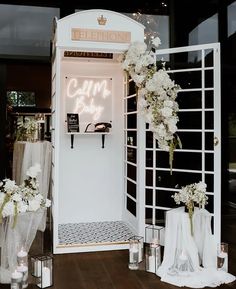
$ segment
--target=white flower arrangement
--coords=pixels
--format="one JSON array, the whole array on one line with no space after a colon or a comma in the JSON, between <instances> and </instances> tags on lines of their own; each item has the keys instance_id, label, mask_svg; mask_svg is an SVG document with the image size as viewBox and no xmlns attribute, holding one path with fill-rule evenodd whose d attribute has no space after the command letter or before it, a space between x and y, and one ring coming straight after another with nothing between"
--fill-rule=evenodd
<instances>
[{"instance_id":1,"label":"white flower arrangement","mask_svg":"<svg viewBox=\"0 0 236 289\"><path fill-rule=\"evenodd\" d=\"M182 203L185 205L188 210L190 220L191 230L192 235L193 235L192 216L193 216L194 204L198 204L198 206L204 208L207 203L208 197L206 194L206 189L207 185L204 182L200 181L201 182L191 184L184 187L182 187L180 191L171 196L178 205Z\"/></svg>"},{"instance_id":2,"label":"white flower arrangement","mask_svg":"<svg viewBox=\"0 0 236 289\"><path fill-rule=\"evenodd\" d=\"M26 173L27 177L20 186L16 185L14 180L6 179L0 182L0 224L3 218L10 216L14 216L13 228L16 224L18 213L32 212L36 211L41 208L46 208L51 206L51 201L43 196L39 191L39 185L36 177L41 171L40 165L36 163L36 164L28 169Z\"/></svg>"},{"instance_id":3,"label":"white flower arrangement","mask_svg":"<svg viewBox=\"0 0 236 289\"><path fill-rule=\"evenodd\" d=\"M20 141L26 141L24 140L34 141L37 129L37 121L33 118L24 117L26 118L17 122L17 132L16 139Z\"/></svg>"},{"instance_id":4,"label":"white flower arrangement","mask_svg":"<svg viewBox=\"0 0 236 289\"><path fill-rule=\"evenodd\" d=\"M147 49L147 45L142 42L135 42L130 45L129 49L125 52L122 66L125 71L127 71L135 83L138 89L138 109L144 116L149 124L149 128L153 132L153 136L157 139L159 148L166 151L169 151L169 160L171 171L172 172L173 153L177 146L182 147L181 141L176 133L177 129L177 123L179 119L177 113L179 109L178 104L176 101L177 94L180 88L169 76L165 68L165 64L163 61L159 68L156 61L156 48L158 48L161 43L160 37L157 37L152 40L152 45L151 49Z\"/></svg>"}]
</instances>

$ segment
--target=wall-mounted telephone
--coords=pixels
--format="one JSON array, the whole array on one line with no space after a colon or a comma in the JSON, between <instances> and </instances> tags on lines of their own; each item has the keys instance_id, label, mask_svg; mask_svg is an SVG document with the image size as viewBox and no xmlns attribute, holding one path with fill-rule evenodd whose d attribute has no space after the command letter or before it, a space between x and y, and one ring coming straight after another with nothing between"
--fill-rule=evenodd
<instances>
[{"instance_id":1,"label":"wall-mounted telephone","mask_svg":"<svg viewBox=\"0 0 236 289\"><path fill-rule=\"evenodd\" d=\"M96 123L95 126L95 132L109 132L109 128L113 127L112 126L111 123L103 122L99 122L101 123Z\"/></svg>"},{"instance_id":2,"label":"wall-mounted telephone","mask_svg":"<svg viewBox=\"0 0 236 289\"><path fill-rule=\"evenodd\" d=\"M94 126L94 130L92 131L97 132L109 132L109 130L112 126L111 123L105 122L98 122L100 123L92 124L94 123L89 123L86 127L85 132L89 132L88 129L90 125L93 125Z\"/></svg>"}]
</instances>

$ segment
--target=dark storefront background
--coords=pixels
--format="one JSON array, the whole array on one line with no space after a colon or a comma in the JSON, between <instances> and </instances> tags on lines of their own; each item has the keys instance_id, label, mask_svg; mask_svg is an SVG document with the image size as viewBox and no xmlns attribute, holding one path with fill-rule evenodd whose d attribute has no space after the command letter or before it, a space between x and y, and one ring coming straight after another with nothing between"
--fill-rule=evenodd
<instances>
[{"instance_id":1,"label":"dark storefront background","mask_svg":"<svg viewBox=\"0 0 236 289\"><path fill-rule=\"evenodd\" d=\"M9 155L9 144L6 136L9 123L9 109L7 99L7 91L26 91L34 93L35 99L35 105L26 107L22 106L12 108L14 113L19 112L45 112L50 113L51 69L50 55L52 30L54 17L60 18L79 10L92 9L106 9L124 13L145 25L147 41L158 35L162 41L160 48L174 47L221 42L221 65L222 89L221 93L222 111L222 199L236 205L236 84L235 80L236 70L236 20L236 1L211 0L199 1L175 0L150 2L146 1L131 3L127 9L103 5L101 2L95 6L88 1L84 2L60 1L34 1L0 1L0 126L0 160L1 164L0 179L10 175Z\"/></svg>"}]
</instances>

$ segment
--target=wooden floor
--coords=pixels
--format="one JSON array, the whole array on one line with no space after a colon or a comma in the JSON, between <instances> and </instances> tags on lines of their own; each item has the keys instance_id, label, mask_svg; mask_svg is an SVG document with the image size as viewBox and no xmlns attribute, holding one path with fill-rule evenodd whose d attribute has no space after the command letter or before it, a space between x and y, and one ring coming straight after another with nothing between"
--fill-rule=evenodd
<instances>
[{"instance_id":1,"label":"wooden floor","mask_svg":"<svg viewBox=\"0 0 236 289\"><path fill-rule=\"evenodd\" d=\"M54 255L54 285L51 289L151 289L180 288L160 281L160 278L153 274L146 272L142 269L137 271L132 271L128 269L128 250L121 250L117 251L98 252L88 253ZM222 212L222 241L229 242L229 272L236 275L236 209L227 209ZM232 288L236 289L236 282L233 283L219 286L218 288L223 289ZM36 285L32 284L33 280L30 279L29 289L38 288ZM0 289L5 289L10 288L10 285L6 285L0 284Z\"/></svg>"}]
</instances>

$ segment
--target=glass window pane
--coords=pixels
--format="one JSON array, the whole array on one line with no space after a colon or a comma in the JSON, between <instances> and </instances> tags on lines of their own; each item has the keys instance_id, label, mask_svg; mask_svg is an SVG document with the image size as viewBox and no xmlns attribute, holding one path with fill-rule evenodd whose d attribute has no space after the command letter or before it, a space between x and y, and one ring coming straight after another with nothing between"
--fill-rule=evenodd
<instances>
[{"instance_id":1,"label":"glass window pane","mask_svg":"<svg viewBox=\"0 0 236 289\"><path fill-rule=\"evenodd\" d=\"M202 100L201 91L195 91L187 92L181 91L178 93L177 100L180 109L192 109L201 108L202 106Z\"/></svg>"},{"instance_id":2,"label":"glass window pane","mask_svg":"<svg viewBox=\"0 0 236 289\"><path fill-rule=\"evenodd\" d=\"M151 170L146 170L146 186L153 186L153 171Z\"/></svg>"},{"instance_id":3,"label":"glass window pane","mask_svg":"<svg viewBox=\"0 0 236 289\"><path fill-rule=\"evenodd\" d=\"M127 145L136 146L137 144L137 135L136 131L127 131Z\"/></svg>"},{"instance_id":4,"label":"glass window pane","mask_svg":"<svg viewBox=\"0 0 236 289\"><path fill-rule=\"evenodd\" d=\"M129 114L131 115L127 115L127 128L128 128L132 129L137 128L137 115L135 114Z\"/></svg>"},{"instance_id":5,"label":"glass window pane","mask_svg":"<svg viewBox=\"0 0 236 289\"><path fill-rule=\"evenodd\" d=\"M170 196L174 195L174 192L158 190L156 190L156 206L171 207L175 207L176 205L174 199Z\"/></svg>"},{"instance_id":6,"label":"glass window pane","mask_svg":"<svg viewBox=\"0 0 236 289\"><path fill-rule=\"evenodd\" d=\"M136 166L135 166L128 164L127 165L127 177L129 177L131 179L136 181Z\"/></svg>"},{"instance_id":7,"label":"glass window pane","mask_svg":"<svg viewBox=\"0 0 236 289\"><path fill-rule=\"evenodd\" d=\"M130 97L132 98L128 98L127 101L127 111L130 112L137 111L137 106L136 97Z\"/></svg>"},{"instance_id":8,"label":"glass window pane","mask_svg":"<svg viewBox=\"0 0 236 289\"><path fill-rule=\"evenodd\" d=\"M131 199L128 197L127 198L127 210L132 214L135 216L136 216L136 202L135 202Z\"/></svg>"},{"instance_id":9,"label":"glass window pane","mask_svg":"<svg viewBox=\"0 0 236 289\"><path fill-rule=\"evenodd\" d=\"M136 163L136 149L134 148L127 147L127 159L129 162Z\"/></svg>"},{"instance_id":10,"label":"glass window pane","mask_svg":"<svg viewBox=\"0 0 236 289\"><path fill-rule=\"evenodd\" d=\"M183 169L200 170L202 169L202 158L201 153L197 153L183 152L179 151L181 152L174 152L174 155L173 168ZM163 152L157 151L156 156L156 167L167 168L169 168L169 153L167 152Z\"/></svg>"},{"instance_id":11,"label":"glass window pane","mask_svg":"<svg viewBox=\"0 0 236 289\"><path fill-rule=\"evenodd\" d=\"M146 208L145 211L145 223L148 224L152 224L152 222L153 210L150 208Z\"/></svg>"},{"instance_id":12,"label":"glass window pane","mask_svg":"<svg viewBox=\"0 0 236 289\"><path fill-rule=\"evenodd\" d=\"M55 16L59 18L59 8L41 7L31 6L9 5L0 4L0 21L1 25L0 34L0 54L11 55L43 56L50 56L50 45L52 36L52 32L53 20Z\"/></svg>"},{"instance_id":13,"label":"glass window pane","mask_svg":"<svg viewBox=\"0 0 236 289\"><path fill-rule=\"evenodd\" d=\"M187 71L189 72L184 72L174 73L173 77L175 81L182 89L197 88L201 88L202 84L201 82L202 78L201 75L201 71ZM172 76L172 75L173 74L169 75Z\"/></svg>"},{"instance_id":14,"label":"glass window pane","mask_svg":"<svg viewBox=\"0 0 236 289\"><path fill-rule=\"evenodd\" d=\"M146 197L145 200L145 204L148 205L152 205L150 206L154 205L153 202L153 190L149 189L146 189L145 192Z\"/></svg>"},{"instance_id":15,"label":"glass window pane","mask_svg":"<svg viewBox=\"0 0 236 289\"><path fill-rule=\"evenodd\" d=\"M136 199L136 184L133 184L135 183L129 181L128 179L127 181L127 194L131 195L132 197Z\"/></svg>"},{"instance_id":16,"label":"glass window pane","mask_svg":"<svg viewBox=\"0 0 236 289\"><path fill-rule=\"evenodd\" d=\"M153 167L153 151L146 151L146 167Z\"/></svg>"},{"instance_id":17,"label":"glass window pane","mask_svg":"<svg viewBox=\"0 0 236 289\"><path fill-rule=\"evenodd\" d=\"M178 132L178 134L180 138L182 143L183 149L190 149L201 150L202 146L202 136L200 132Z\"/></svg>"},{"instance_id":18,"label":"glass window pane","mask_svg":"<svg viewBox=\"0 0 236 289\"><path fill-rule=\"evenodd\" d=\"M208 108L214 108L214 100L213 91L205 91L205 107Z\"/></svg>"},{"instance_id":19,"label":"glass window pane","mask_svg":"<svg viewBox=\"0 0 236 289\"><path fill-rule=\"evenodd\" d=\"M156 173L158 177L156 177L156 186L160 187L175 188L180 188L183 186L184 186L188 185L192 183L196 183L200 181L202 177L201 174L202 173L198 173L178 172L173 172L171 176L170 173L171 172L163 171L157 171Z\"/></svg>"},{"instance_id":20,"label":"glass window pane","mask_svg":"<svg viewBox=\"0 0 236 289\"><path fill-rule=\"evenodd\" d=\"M155 225L164 226L165 226L166 212L165 210L158 210L157 208L156 212L156 216Z\"/></svg>"},{"instance_id":21,"label":"glass window pane","mask_svg":"<svg viewBox=\"0 0 236 289\"><path fill-rule=\"evenodd\" d=\"M146 147L148 148L152 148L153 146L153 133L149 131L146 131Z\"/></svg>"},{"instance_id":22,"label":"glass window pane","mask_svg":"<svg viewBox=\"0 0 236 289\"><path fill-rule=\"evenodd\" d=\"M178 113L179 117L179 121L177 124L178 128L181 129L201 129L202 125L202 121L201 112L180 112Z\"/></svg>"}]
</instances>

